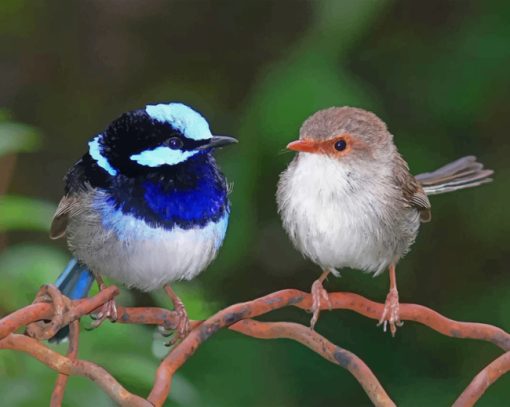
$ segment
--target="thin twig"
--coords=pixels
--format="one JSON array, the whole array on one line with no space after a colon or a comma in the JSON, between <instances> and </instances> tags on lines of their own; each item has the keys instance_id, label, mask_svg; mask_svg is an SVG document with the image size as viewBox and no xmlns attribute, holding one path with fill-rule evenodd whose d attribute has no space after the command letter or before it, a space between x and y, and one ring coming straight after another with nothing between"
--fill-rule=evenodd
<instances>
[{"instance_id":1,"label":"thin twig","mask_svg":"<svg viewBox=\"0 0 510 407\"><path fill-rule=\"evenodd\" d=\"M358 356L347 350L335 345L308 327L296 323L288 322L263 322L247 319L238 322L230 327L231 330L253 337L263 339L270 339L285 338L294 340L302 344L320 355L327 360L346 369L353 375L363 388L375 406L386 407L394 407L395 403L393 402L370 369Z\"/></svg>"},{"instance_id":2,"label":"thin twig","mask_svg":"<svg viewBox=\"0 0 510 407\"><path fill-rule=\"evenodd\" d=\"M469 407L474 405L478 401L488 388L491 385L501 377L501 376L510 371L510 352L507 352L500 356L479 372L455 402L452 407Z\"/></svg>"},{"instance_id":3,"label":"thin twig","mask_svg":"<svg viewBox=\"0 0 510 407\"><path fill-rule=\"evenodd\" d=\"M220 329L227 328L255 337L266 338L286 337L300 342L325 358L346 368L356 377L374 403L379 406L394 405L368 367L355 355L332 344L316 333L298 324L284 322L269 324L250 319L287 306L310 310L312 299L309 293L291 289L279 291L254 300L230 306L220 311L205 321L193 321L191 334L177 345L163 361L157 371L154 386L147 401L127 391L106 370L91 362L75 359L72 353L69 358L56 353L35 339L13 333L21 328L35 322L43 321L54 330L71 323L76 327L78 318L93 312L118 294L118 288L111 286L91 298L70 302L55 295L46 302L34 303L0 319L0 349L12 349L28 353L63 375L82 375L96 381L113 400L122 405L129 406L163 405L170 391L173 374L192 356L199 346ZM485 324L454 321L426 307L413 304L400 304L401 319L419 322L447 336L489 341L506 351L510 351L510 335L499 328ZM472 405L494 381L509 370L510 358L507 353L485 368L466 389L457 402L456 406ZM163 325L170 329L176 326L176 314L172 311L155 307L141 308L118 307L118 322L157 325ZM329 294L332 309L348 309L375 320L379 319L384 305L352 293L339 292ZM64 379L58 379L54 394L57 401L63 396Z\"/></svg>"},{"instance_id":4,"label":"thin twig","mask_svg":"<svg viewBox=\"0 0 510 407\"><path fill-rule=\"evenodd\" d=\"M11 334L0 341L0 348L17 350L29 354L55 371L68 375L75 375L87 377L95 382L117 403L123 406L136 407L140 406L147 407L152 406L146 400L129 392L119 383L103 368L98 365L88 361L80 360L73 360L50 349L38 341L25 335Z\"/></svg>"},{"instance_id":5,"label":"thin twig","mask_svg":"<svg viewBox=\"0 0 510 407\"><path fill-rule=\"evenodd\" d=\"M230 326L243 319L253 318L277 309L289 306L294 306L304 309L309 310L312 304L312 295L297 290L288 289L276 292L251 301L230 306L218 312L196 328L180 343L171 352L162 362L157 370L153 388L147 399L157 406L162 405L170 392L172 379L176 371L195 353L199 346L220 329ZM487 340L507 350L510 346L510 335L504 331L491 325L453 321L426 307L413 304L401 304L400 309L401 320L414 320L430 327L446 335L454 337ZM330 293L331 309L350 309L368 317L378 320L384 308L384 304L376 303L356 294L348 293ZM324 309L328 308L325 304Z\"/></svg>"},{"instance_id":6,"label":"thin twig","mask_svg":"<svg viewBox=\"0 0 510 407\"><path fill-rule=\"evenodd\" d=\"M22 327L34 322L52 319L54 314L54 307L52 303L48 303L40 302L41 303L32 304L22 308L4 317L0 321L0 340L11 333L15 332ZM91 313L116 296L119 292L118 288L114 286L110 286L92 297L81 300L73 301L63 319L63 325L66 325L73 321Z\"/></svg>"},{"instance_id":7,"label":"thin twig","mask_svg":"<svg viewBox=\"0 0 510 407\"><path fill-rule=\"evenodd\" d=\"M500 328L487 324L471 322L463 322L450 319L427 307L415 304L400 304L400 314L401 320L418 322L442 334L450 337L488 341L506 351L510 351L510 334ZM288 306L293 306L309 311L313 300L310 294L295 289L288 289L275 292L252 301L236 304L228 308L234 313L246 306L260 310L250 317L261 315L274 310ZM331 303L331 310L337 310L344 309L353 311L371 319L379 320L385 304L374 302L357 294L345 292L328 293ZM118 322L129 323L175 326L175 319L172 311L160 308L139 308L119 307L119 317ZM322 304L322 310L329 310L328 304Z\"/></svg>"},{"instance_id":8,"label":"thin twig","mask_svg":"<svg viewBox=\"0 0 510 407\"><path fill-rule=\"evenodd\" d=\"M66 386L68 381L69 375L62 373L58 373L54 389L52 393L50 405L52 407L60 407L62 404ZM68 358L72 360L76 360L77 358L79 343L79 337L80 331L79 320L74 320L69 326L69 345L67 355Z\"/></svg>"}]
</instances>

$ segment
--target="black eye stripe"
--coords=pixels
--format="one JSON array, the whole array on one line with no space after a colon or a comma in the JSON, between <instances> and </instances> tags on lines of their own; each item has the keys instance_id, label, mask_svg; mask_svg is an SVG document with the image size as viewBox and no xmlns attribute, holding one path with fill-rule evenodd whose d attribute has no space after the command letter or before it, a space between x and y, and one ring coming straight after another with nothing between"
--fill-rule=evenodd
<instances>
[{"instance_id":1,"label":"black eye stripe","mask_svg":"<svg viewBox=\"0 0 510 407\"><path fill-rule=\"evenodd\" d=\"M189 139L180 134L176 134L171 137L164 140L160 145L168 146L169 148L178 149L185 151L193 150L203 145L207 144L210 140L195 140Z\"/></svg>"}]
</instances>

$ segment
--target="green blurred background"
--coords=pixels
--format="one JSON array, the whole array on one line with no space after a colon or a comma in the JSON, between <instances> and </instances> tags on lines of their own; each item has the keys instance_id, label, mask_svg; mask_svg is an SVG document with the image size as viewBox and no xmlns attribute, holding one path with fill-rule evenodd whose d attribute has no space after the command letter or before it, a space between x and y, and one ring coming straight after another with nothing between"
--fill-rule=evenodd
<instances>
[{"instance_id":1,"label":"green blurred background","mask_svg":"<svg viewBox=\"0 0 510 407\"><path fill-rule=\"evenodd\" d=\"M307 290L320 271L294 250L281 228L274 201L277 177L293 156L281 151L288 142L296 138L301 122L315 110L333 105L353 105L373 110L387 122L399 148L415 173L430 170L463 155L474 154L496 171L495 182L482 188L432 198L433 222L424 226L412 252L398 266L401 301L425 304L452 318L492 323L509 331L510 277L508 272L510 217L507 206L510 195L509 143L510 113L510 3L502 1L262 1L22 1L2 0L0 8L0 114L0 315L30 303L41 284L54 280L69 258L64 242L51 242L47 236L49 222L63 189L62 176L85 151L87 140L122 112L160 101L184 101L207 116L214 132L238 136L240 144L217 154L221 165L233 185L231 222L223 250L214 265L193 282L175 285L193 318L202 318L227 305L291 287ZM261 341L224 331L207 342L178 373L168 404L183 406L364 406L371 404L359 385L348 373L292 341ZM444 337L418 324L406 323L394 339L375 326L375 322L347 311L323 312L317 330L335 343L356 353L369 365L399 406L449 406L474 375L501 352L492 344ZM107 324L94 331L82 331L80 357L102 364L130 390L147 396L159 360L167 350L153 328ZM47 406L56 374L20 353L0 352L0 406ZM375 279L356 271L346 270L341 279L329 279L327 289L354 291L382 302L388 287L387 275ZM108 406L112 404L97 386L84 378L71 378L64 403L69 406ZM510 377L504 377L481 399L480 406L510 405ZM170 305L160 292L151 296L124 290L119 301L124 305ZM292 320L307 324L311 315L295 310L283 310L264 317L268 320Z\"/></svg>"}]
</instances>

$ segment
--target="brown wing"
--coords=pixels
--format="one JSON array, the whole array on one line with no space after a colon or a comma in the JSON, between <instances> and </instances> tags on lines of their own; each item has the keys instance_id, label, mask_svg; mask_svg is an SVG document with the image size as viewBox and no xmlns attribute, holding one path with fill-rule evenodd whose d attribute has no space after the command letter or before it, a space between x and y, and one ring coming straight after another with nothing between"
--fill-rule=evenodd
<instances>
[{"instance_id":1,"label":"brown wing","mask_svg":"<svg viewBox=\"0 0 510 407\"><path fill-rule=\"evenodd\" d=\"M50 231L50 239L58 239L64 236L70 215L75 214L79 209L78 201L75 197L65 195L61 200L54 215L51 226Z\"/></svg>"},{"instance_id":2,"label":"brown wing","mask_svg":"<svg viewBox=\"0 0 510 407\"><path fill-rule=\"evenodd\" d=\"M403 199L408 206L416 208L420 213L420 220L423 222L429 222L431 219L431 206L428 198L421 185L409 171L409 167L403 158L397 153L396 164L394 170L394 174L397 186L397 187L401 189L403 194Z\"/></svg>"}]
</instances>

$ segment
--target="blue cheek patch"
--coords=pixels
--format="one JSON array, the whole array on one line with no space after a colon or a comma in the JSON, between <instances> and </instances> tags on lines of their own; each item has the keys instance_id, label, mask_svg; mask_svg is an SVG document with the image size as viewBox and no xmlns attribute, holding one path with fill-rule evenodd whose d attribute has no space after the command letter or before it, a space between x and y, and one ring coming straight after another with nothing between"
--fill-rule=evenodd
<instances>
[{"instance_id":1,"label":"blue cheek patch","mask_svg":"<svg viewBox=\"0 0 510 407\"><path fill-rule=\"evenodd\" d=\"M146 150L140 153L130 156L130 159L138 163L138 164L150 167L158 167L164 165L175 165L183 162L194 155L198 153L198 151L184 151L176 149L172 149L168 147L161 146L151 150Z\"/></svg>"},{"instance_id":2,"label":"blue cheek patch","mask_svg":"<svg viewBox=\"0 0 510 407\"><path fill-rule=\"evenodd\" d=\"M101 147L99 141L102 136L103 135L99 135L89 142L89 153L91 157L95 160L99 167L100 167L106 171L112 176L117 176L117 171L110 164L106 158L102 155L101 151Z\"/></svg>"},{"instance_id":3,"label":"blue cheek patch","mask_svg":"<svg viewBox=\"0 0 510 407\"><path fill-rule=\"evenodd\" d=\"M212 138L212 136L208 123L203 116L189 107L181 103L171 103L167 104L147 105L145 110L150 117L155 120L164 123L168 123L185 135L186 137L196 141L201 140L207 140Z\"/></svg>"}]
</instances>

